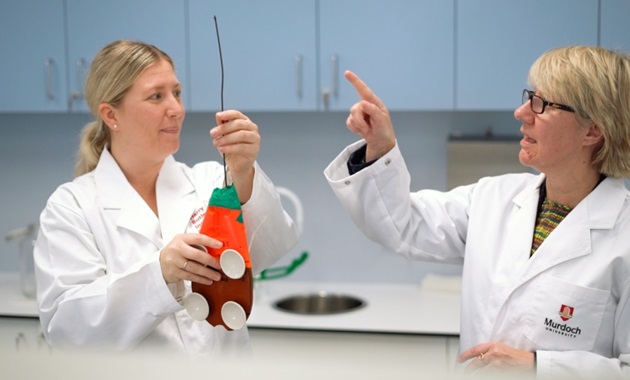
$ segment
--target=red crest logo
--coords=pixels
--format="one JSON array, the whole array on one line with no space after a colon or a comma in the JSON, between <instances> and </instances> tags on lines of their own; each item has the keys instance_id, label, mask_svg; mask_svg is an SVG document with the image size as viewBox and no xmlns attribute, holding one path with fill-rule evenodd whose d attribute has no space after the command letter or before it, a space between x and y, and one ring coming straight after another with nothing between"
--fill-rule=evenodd
<instances>
[{"instance_id":1,"label":"red crest logo","mask_svg":"<svg viewBox=\"0 0 630 380\"><path fill-rule=\"evenodd\" d=\"M563 304L560 309L559 314L562 320L566 322L567 321L572 318L574 311L574 307L568 306Z\"/></svg>"}]
</instances>

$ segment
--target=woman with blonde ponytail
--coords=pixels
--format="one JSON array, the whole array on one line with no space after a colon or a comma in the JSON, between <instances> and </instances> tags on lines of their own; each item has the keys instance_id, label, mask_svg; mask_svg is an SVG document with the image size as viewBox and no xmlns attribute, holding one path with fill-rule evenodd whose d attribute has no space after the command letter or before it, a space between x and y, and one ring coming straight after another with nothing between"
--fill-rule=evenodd
<instances>
[{"instance_id":1,"label":"woman with blonde ponytail","mask_svg":"<svg viewBox=\"0 0 630 380\"><path fill-rule=\"evenodd\" d=\"M185 112L181 98L181 85L176 77L172 58L154 46L140 42L120 40L107 44L93 59L86 81L85 98L94 118L82 131L73 181L62 185L51 195L40 217L40 231L34 251L39 314L45 337L53 348L97 347L118 350L164 347L196 355L249 352L247 328L231 331L193 319L180 303L191 291L191 282L208 284L221 279L217 259L194 247L199 246L218 248L223 244L214 238L198 233L212 190L224 184L224 166L216 162L203 162L191 167L175 161L173 154L178 151ZM274 262L297 243L297 233L293 222L283 209L276 189L256 161L260 146L258 127L246 116L235 109L216 113L216 125L209 131L213 145L225 156L230 178L238 194L250 249L253 270L258 273Z\"/></svg>"}]
</instances>

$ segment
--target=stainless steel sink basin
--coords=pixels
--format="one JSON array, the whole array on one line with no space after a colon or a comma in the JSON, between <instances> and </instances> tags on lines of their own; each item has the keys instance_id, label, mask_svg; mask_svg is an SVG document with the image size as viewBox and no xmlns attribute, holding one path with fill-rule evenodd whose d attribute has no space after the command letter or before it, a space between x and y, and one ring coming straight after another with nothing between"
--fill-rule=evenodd
<instances>
[{"instance_id":1,"label":"stainless steel sink basin","mask_svg":"<svg viewBox=\"0 0 630 380\"><path fill-rule=\"evenodd\" d=\"M353 296L341 294L333 294L325 292L314 293L295 295L282 299L274 304L276 308L287 312L310 315L337 314L352 311L362 307L367 303L362 300Z\"/></svg>"}]
</instances>

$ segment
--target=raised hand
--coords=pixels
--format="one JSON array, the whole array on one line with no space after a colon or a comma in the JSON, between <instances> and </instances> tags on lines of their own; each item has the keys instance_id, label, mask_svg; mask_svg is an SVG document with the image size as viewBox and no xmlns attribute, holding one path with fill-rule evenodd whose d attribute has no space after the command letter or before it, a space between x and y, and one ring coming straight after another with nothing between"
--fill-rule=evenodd
<instances>
[{"instance_id":1,"label":"raised hand","mask_svg":"<svg viewBox=\"0 0 630 380\"><path fill-rule=\"evenodd\" d=\"M350 108L350 113L347 119L346 124L349 130L357 134L367 142L366 161L372 161L381 157L388 152L394 147L396 142L393 127L389 113L385 105L375 94L357 75L350 71L346 71L344 74L346 78L353 86L361 99Z\"/></svg>"},{"instance_id":2,"label":"raised hand","mask_svg":"<svg viewBox=\"0 0 630 380\"><path fill-rule=\"evenodd\" d=\"M217 126L211 129L210 134L213 138L213 142L221 154L225 154L225 159L238 194L240 202L244 203L250 198L253 185L254 165L260 149L261 138L258 131L258 126L250 120L247 116L236 110L227 110L216 113L216 118Z\"/></svg>"}]
</instances>

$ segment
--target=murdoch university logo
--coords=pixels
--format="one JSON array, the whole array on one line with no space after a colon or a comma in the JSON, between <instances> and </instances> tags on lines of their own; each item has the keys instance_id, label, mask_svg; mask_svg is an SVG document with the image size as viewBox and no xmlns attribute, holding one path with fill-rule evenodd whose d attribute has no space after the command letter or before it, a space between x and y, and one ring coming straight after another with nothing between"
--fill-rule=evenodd
<instances>
[{"instance_id":1,"label":"murdoch university logo","mask_svg":"<svg viewBox=\"0 0 630 380\"><path fill-rule=\"evenodd\" d=\"M563 304L560 309L559 314L562 320L566 322L567 321L573 317L574 309L574 307L568 306Z\"/></svg>"},{"instance_id":2,"label":"murdoch university logo","mask_svg":"<svg viewBox=\"0 0 630 380\"><path fill-rule=\"evenodd\" d=\"M574 327L567 324L563 324L555 321L553 319L545 318L545 329L550 332L560 335L575 338L582 333L580 327ZM573 316L574 312L574 307L568 306L563 304L560 308L559 315L563 322L570 320Z\"/></svg>"}]
</instances>

